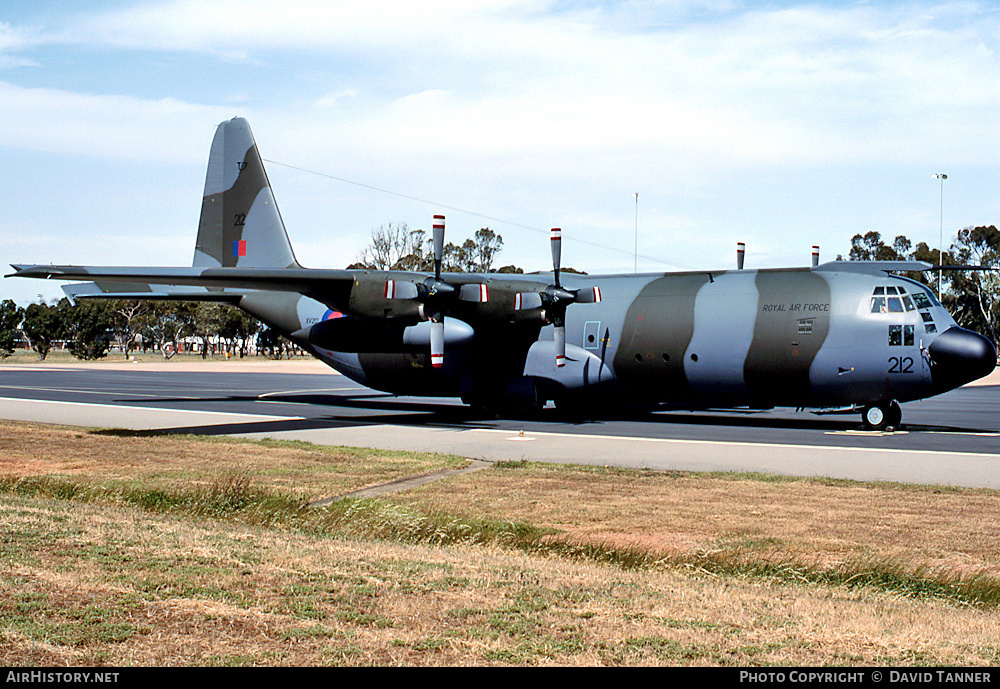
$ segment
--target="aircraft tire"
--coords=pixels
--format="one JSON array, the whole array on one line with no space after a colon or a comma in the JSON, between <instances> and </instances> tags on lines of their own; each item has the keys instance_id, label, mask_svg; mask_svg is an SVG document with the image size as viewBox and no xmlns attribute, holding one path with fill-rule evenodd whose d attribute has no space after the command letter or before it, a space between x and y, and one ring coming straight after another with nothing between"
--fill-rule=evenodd
<instances>
[{"instance_id":1,"label":"aircraft tire","mask_svg":"<svg viewBox=\"0 0 1000 689\"><path fill-rule=\"evenodd\" d=\"M887 410L881 405L867 405L862 412L862 418L864 426L867 430L882 430L888 425L887 420Z\"/></svg>"},{"instance_id":2,"label":"aircraft tire","mask_svg":"<svg viewBox=\"0 0 1000 689\"><path fill-rule=\"evenodd\" d=\"M584 420L586 416L587 406L570 393L562 393L554 399L556 409L560 416L567 420L575 422Z\"/></svg>"},{"instance_id":3,"label":"aircraft tire","mask_svg":"<svg viewBox=\"0 0 1000 689\"><path fill-rule=\"evenodd\" d=\"M896 401L892 401L875 404L867 405L862 412L862 419L865 429L870 430L884 430L890 426L894 427L900 425L902 414L901 409Z\"/></svg>"},{"instance_id":4,"label":"aircraft tire","mask_svg":"<svg viewBox=\"0 0 1000 689\"><path fill-rule=\"evenodd\" d=\"M900 426L902 417L902 411L899 404L895 400L891 400L888 406L888 425L892 427L896 427Z\"/></svg>"}]
</instances>

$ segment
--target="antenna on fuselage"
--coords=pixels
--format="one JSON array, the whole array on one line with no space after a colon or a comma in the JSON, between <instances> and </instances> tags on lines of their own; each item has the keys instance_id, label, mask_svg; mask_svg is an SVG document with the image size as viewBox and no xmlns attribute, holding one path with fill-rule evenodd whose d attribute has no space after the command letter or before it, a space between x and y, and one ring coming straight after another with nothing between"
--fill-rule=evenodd
<instances>
[{"instance_id":1,"label":"antenna on fuselage","mask_svg":"<svg viewBox=\"0 0 1000 689\"><path fill-rule=\"evenodd\" d=\"M745 248L745 242L738 242L737 247L737 269L742 270L744 266Z\"/></svg>"},{"instance_id":2,"label":"antenna on fuselage","mask_svg":"<svg viewBox=\"0 0 1000 689\"><path fill-rule=\"evenodd\" d=\"M812 267L815 268L819 265L819 246L813 244L812 249Z\"/></svg>"}]
</instances>

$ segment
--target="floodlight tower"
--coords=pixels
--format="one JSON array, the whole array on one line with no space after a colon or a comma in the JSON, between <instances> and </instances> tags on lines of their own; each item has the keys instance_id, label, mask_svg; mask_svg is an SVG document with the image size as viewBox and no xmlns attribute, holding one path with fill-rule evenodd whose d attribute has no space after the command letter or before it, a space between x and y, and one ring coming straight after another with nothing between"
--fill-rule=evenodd
<instances>
[{"instance_id":1,"label":"floodlight tower","mask_svg":"<svg viewBox=\"0 0 1000 689\"><path fill-rule=\"evenodd\" d=\"M947 179L947 175L942 173L933 173L932 178L940 180L940 208L939 231L939 267L938 282L939 302L942 296L943 251L943 181Z\"/></svg>"},{"instance_id":2,"label":"floodlight tower","mask_svg":"<svg viewBox=\"0 0 1000 689\"><path fill-rule=\"evenodd\" d=\"M635 201L635 212L634 257L634 273L637 272L637 248L638 228L637 224L638 220L638 191L633 194Z\"/></svg>"}]
</instances>

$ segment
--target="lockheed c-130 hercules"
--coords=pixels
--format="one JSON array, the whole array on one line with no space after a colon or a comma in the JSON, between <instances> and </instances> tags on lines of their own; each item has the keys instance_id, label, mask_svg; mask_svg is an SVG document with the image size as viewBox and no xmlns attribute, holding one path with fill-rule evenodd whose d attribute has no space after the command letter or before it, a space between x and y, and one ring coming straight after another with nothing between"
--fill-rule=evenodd
<instances>
[{"instance_id":1,"label":"lockheed c-130 hercules","mask_svg":"<svg viewBox=\"0 0 1000 689\"><path fill-rule=\"evenodd\" d=\"M435 215L433 228L434 274L403 271L306 269L296 261L248 123L237 117L219 124L211 149L192 268L16 265L14 276L94 282L63 287L69 297L226 302L245 310L341 373L370 388L404 395L461 397L467 403L489 407L539 408L551 399L557 406L580 410L606 400L697 408L793 408L860 410L865 427L881 429L901 423L899 403L933 396L989 374L998 357L993 342L959 327L926 286L891 272L932 270L930 263L833 261L800 268L747 270L731 270L619 275L560 274L561 232L551 230L552 274L442 274L444 217Z\"/></svg>"}]
</instances>

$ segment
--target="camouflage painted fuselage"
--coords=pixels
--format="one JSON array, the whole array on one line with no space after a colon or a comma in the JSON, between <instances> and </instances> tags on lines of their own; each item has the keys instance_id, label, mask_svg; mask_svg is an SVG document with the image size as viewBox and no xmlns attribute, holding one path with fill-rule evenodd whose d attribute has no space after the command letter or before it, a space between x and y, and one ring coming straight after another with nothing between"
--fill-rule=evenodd
<instances>
[{"instance_id":1,"label":"camouflage painted fuselage","mask_svg":"<svg viewBox=\"0 0 1000 689\"><path fill-rule=\"evenodd\" d=\"M545 397L612 390L625 393L634 400L696 406L828 407L922 398L943 391L940 379L936 384L927 350L936 337L956 324L925 287L903 278L804 268L572 278L565 281L570 288L598 285L604 297L600 303L575 305L567 311L568 365L559 370L544 352L531 357L532 347L543 350L551 338L550 327L535 328L535 334L515 331L513 323L487 337L474 317L467 317L477 336L471 343L448 351L444 371L431 370L425 351L373 352L339 352L335 342L320 348L301 341L327 363L367 386L400 394L476 396L498 394L526 377L540 383ZM328 308L304 298L297 305L298 325L305 328L320 321ZM504 276L483 276L486 284L502 286Z\"/></svg>"}]
</instances>

